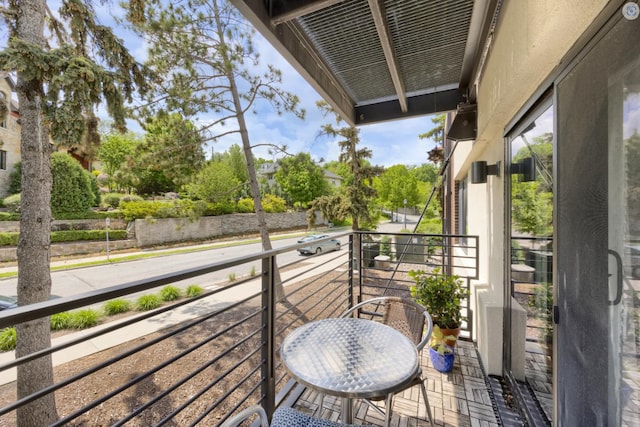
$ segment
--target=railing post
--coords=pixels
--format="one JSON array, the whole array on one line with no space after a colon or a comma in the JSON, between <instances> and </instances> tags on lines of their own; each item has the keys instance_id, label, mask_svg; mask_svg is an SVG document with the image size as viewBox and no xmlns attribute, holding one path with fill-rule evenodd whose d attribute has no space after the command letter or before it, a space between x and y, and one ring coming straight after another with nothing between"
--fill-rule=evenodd
<instances>
[{"instance_id":1,"label":"railing post","mask_svg":"<svg viewBox=\"0 0 640 427\"><path fill-rule=\"evenodd\" d=\"M262 406L265 410L270 420L275 410L275 359L276 355L275 334L275 314L276 310L275 291L275 257L273 255L262 259L262 326L262 358L263 362L262 371Z\"/></svg>"},{"instance_id":2,"label":"railing post","mask_svg":"<svg viewBox=\"0 0 640 427\"><path fill-rule=\"evenodd\" d=\"M354 303L354 291L353 293L354 285L354 272L355 268L354 267L355 259L354 236L352 232L349 236L349 259L348 264L349 262L348 285L348 308L353 307Z\"/></svg>"}]
</instances>

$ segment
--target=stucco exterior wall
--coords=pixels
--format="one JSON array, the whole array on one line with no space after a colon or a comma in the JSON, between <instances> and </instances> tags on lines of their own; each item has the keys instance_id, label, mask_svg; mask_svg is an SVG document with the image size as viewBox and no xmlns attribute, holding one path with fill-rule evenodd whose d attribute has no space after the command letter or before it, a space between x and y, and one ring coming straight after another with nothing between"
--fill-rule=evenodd
<instances>
[{"instance_id":1,"label":"stucco exterior wall","mask_svg":"<svg viewBox=\"0 0 640 427\"><path fill-rule=\"evenodd\" d=\"M16 163L21 160L20 145L20 127L18 123L18 116L14 113L8 113L5 121L6 127L0 126L0 150L7 151L6 159L7 161L5 169L0 169L0 197L5 197L8 195L9 179L10 175L13 170ZM6 100L10 100L12 96L12 90L7 79L0 75L0 91L5 95Z\"/></svg>"},{"instance_id":2,"label":"stucco exterior wall","mask_svg":"<svg viewBox=\"0 0 640 427\"><path fill-rule=\"evenodd\" d=\"M504 133L507 126L560 64L567 53L607 4L607 0L580 1L535 0L531 1L506 0L502 3L500 14L482 72L477 82L478 132L476 141L465 143L464 149L457 151L454 159L456 180L461 180L468 176L471 162L484 159L489 165L501 161L501 177L488 176L486 184L468 184L468 233L480 235L479 280L473 285L472 306L477 326L487 319L478 318L494 309L480 306L480 301L491 301L491 305L504 306L504 246L506 233L504 219L505 188L504 183ZM479 347L487 350L481 354L483 360L502 360L502 338L490 344L480 342L487 338L480 332L476 337ZM491 324L492 331L502 330L502 325ZM477 298L481 293L486 293L487 297ZM491 370L490 374L502 374ZM493 363L493 367L502 365Z\"/></svg>"}]
</instances>

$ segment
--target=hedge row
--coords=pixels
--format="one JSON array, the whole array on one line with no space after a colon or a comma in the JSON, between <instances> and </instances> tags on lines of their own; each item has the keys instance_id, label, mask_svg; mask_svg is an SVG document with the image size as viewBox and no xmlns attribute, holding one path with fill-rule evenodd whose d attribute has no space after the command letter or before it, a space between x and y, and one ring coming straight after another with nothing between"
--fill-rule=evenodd
<instances>
[{"instance_id":1,"label":"hedge row","mask_svg":"<svg viewBox=\"0 0 640 427\"><path fill-rule=\"evenodd\" d=\"M51 242L56 243L78 241L99 241L106 240L106 230L70 230L68 231L57 231L51 232ZM18 242L19 234L18 232L5 232L0 234L0 246L17 246ZM127 239L127 234L126 230L109 230L109 240L123 240Z\"/></svg>"}]
</instances>

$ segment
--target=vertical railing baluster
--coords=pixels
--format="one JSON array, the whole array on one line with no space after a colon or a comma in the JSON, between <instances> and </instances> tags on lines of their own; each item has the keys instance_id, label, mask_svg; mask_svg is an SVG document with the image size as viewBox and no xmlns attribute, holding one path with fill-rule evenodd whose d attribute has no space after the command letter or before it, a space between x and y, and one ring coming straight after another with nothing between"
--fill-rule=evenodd
<instances>
[{"instance_id":1,"label":"vertical railing baluster","mask_svg":"<svg viewBox=\"0 0 640 427\"><path fill-rule=\"evenodd\" d=\"M353 293L354 285L353 281L354 273L354 268L355 254L354 241L353 234L349 234L349 259L348 264L349 262L348 285L348 308L353 307L354 303L354 291Z\"/></svg>"},{"instance_id":2,"label":"vertical railing baluster","mask_svg":"<svg viewBox=\"0 0 640 427\"><path fill-rule=\"evenodd\" d=\"M275 361L277 348L275 342L275 314L276 310L275 291L275 256L270 256L262 259L262 329L262 358L263 362L262 373L262 405L270 420L275 410Z\"/></svg>"}]
</instances>

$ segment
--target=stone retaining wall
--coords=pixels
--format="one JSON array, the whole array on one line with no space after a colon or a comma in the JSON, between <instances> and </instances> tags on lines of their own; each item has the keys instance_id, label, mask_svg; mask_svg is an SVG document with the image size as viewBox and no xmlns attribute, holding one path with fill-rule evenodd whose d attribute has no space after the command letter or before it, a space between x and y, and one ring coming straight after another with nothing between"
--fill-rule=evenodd
<instances>
[{"instance_id":1,"label":"stone retaining wall","mask_svg":"<svg viewBox=\"0 0 640 427\"><path fill-rule=\"evenodd\" d=\"M133 229L138 247L143 247L176 242L207 240L213 238L225 236L249 234L259 232L256 214L231 214L211 217L202 217L196 220L181 218L174 218L147 220L136 220ZM306 212L296 212L292 213L266 213L268 229L273 230L286 230L303 228L307 227Z\"/></svg>"},{"instance_id":2,"label":"stone retaining wall","mask_svg":"<svg viewBox=\"0 0 640 427\"><path fill-rule=\"evenodd\" d=\"M129 223L120 219L111 219L109 229L128 229L128 240L115 240L109 242L110 250L118 250L136 248L183 242L210 240L219 237L238 235L253 234L259 232L255 214L231 214L211 217L202 217L196 220L191 220L183 218L176 218L145 220L136 220ZM51 257L85 254L95 254L106 253L106 241L97 242L93 241L84 241L55 244L51 244ZM266 213L268 229L275 231L299 229L307 227L306 212L289 212L285 213ZM106 225L104 220L70 220L68 221L55 221L52 225L52 231L65 230L76 230L105 229ZM15 247L0 248L0 262L8 262L17 260ZM19 231L19 221L0 221L0 232ZM322 224L319 213L315 223Z\"/></svg>"}]
</instances>

